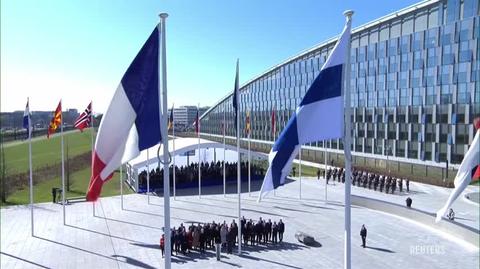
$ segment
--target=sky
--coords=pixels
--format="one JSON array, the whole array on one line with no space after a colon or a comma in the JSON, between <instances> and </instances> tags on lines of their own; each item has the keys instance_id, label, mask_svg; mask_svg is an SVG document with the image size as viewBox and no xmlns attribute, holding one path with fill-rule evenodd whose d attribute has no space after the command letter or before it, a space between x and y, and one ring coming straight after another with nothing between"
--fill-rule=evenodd
<instances>
[{"instance_id":1,"label":"sky","mask_svg":"<svg viewBox=\"0 0 480 269\"><path fill-rule=\"evenodd\" d=\"M169 106L192 105L211 106L233 89L236 59L240 59L240 85L259 75L270 68L303 51L339 34L346 22L342 12L347 9L354 9L353 28L419 2L410 0L381 1L375 0L282 0L241 0L236 1L220 0L101 0L1 0L1 112L24 110L27 97L30 97L30 110L50 111L55 109L58 102L62 98L63 109L75 108L82 111L92 99L94 111L100 113L105 111L125 71L159 20L158 14L163 11L169 13L166 26L168 100Z\"/></svg>"}]
</instances>

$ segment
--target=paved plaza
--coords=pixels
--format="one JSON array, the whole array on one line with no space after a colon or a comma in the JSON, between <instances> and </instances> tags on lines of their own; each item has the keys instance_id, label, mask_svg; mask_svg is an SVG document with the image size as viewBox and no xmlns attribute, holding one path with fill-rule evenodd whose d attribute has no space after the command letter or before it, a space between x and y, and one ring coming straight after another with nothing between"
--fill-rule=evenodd
<instances>
[{"instance_id":1,"label":"paved plaza","mask_svg":"<svg viewBox=\"0 0 480 269\"><path fill-rule=\"evenodd\" d=\"M67 206L66 226L62 222L62 205L44 203L35 205L35 237L30 237L30 212L27 206L13 206L1 210L1 268L160 268L164 266L158 244L163 225L163 201L161 197L152 196L148 205L146 195L133 194L124 196L124 207L122 211L120 196L104 198L96 206L96 213L93 217L92 203L74 203ZM344 223L343 184L337 183L328 187L328 202L324 201L324 180L304 179L302 183L302 200L299 200L299 181L293 181L277 190L275 195L271 194L261 203L256 202L257 192L242 195L243 216L256 220L260 217L277 221L281 218L287 225L283 244L265 246L245 247L242 256L222 254L221 261L217 261L212 250L202 254L195 251L189 254L172 257L173 268L343 268L343 227ZM479 268L479 250L469 244L415 222L396 216L352 205L352 268ZM237 196L229 193L224 199L223 194L206 194L199 198L181 190L178 197L171 201L171 227L192 222L230 222L237 217ZM403 205L407 195L413 198L413 207L434 213L446 199L451 190L412 182L410 194L390 195L356 187L351 188L353 194L386 200ZM454 205L458 221L477 229L479 225L479 206L475 203L460 197ZM304 231L314 236L318 243L314 246L305 246L294 238L295 231ZM367 248L362 249L359 233L362 223L368 228ZM216 193L216 188L205 188L204 193ZM470 186L466 192L478 192L478 187Z\"/></svg>"}]
</instances>

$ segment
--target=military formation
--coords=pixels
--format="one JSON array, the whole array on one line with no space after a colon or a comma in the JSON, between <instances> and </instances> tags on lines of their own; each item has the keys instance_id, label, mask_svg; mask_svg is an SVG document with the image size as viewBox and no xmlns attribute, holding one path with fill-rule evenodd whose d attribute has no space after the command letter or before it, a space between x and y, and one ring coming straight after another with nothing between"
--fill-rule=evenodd
<instances>
[{"instance_id":1,"label":"military formation","mask_svg":"<svg viewBox=\"0 0 480 269\"><path fill-rule=\"evenodd\" d=\"M389 175L383 175L365 171L359 170L352 170L352 185L354 186L377 190L387 193L394 194L398 187L398 192L404 192L404 185L407 193L410 191L410 180L405 178L400 178ZM344 168L333 167L329 167L327 170L326 179L328 184L330 180L345 183L345 172Z\"/></svg>"}]
</instances>

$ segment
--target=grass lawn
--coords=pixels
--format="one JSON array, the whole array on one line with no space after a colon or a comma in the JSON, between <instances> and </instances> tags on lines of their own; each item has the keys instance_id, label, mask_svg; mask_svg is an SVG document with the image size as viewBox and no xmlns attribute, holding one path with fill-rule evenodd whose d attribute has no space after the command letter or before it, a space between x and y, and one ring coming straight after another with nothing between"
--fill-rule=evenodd
<instances>
[{"instance_id":1,"label":"grass lawn","mask_svg":"<svg viewBox=\"0 0 480 269\"><path fill-rule=\"evenodd\" d=\"M90 167L89 167L72 174L71 175L71 183L70 192L66 193L66 198L71 197L85 196L91 173ZM52 187L61 187L61 178L52 178L34 186L34 203L47 202L51 202L52 200L51 191ZM29 204L29 190L28 186L25 188L15 192L7 197L7 203L1 206L10 205ZM111 196L120 194L119 172L116 172L113 178L103 185L102 193L101 197ZM123 190L125 194L133 193L128 185L124 184Z\"/></svg>"},{"instance_id":2,"label":"grass lawn","mask_svg":"<svg viewBox=\"0 0 480 269\"><path fill-rule=\"evenodd\" d=\"M61 137L57 135L49 139L45 138L32 140L32 161L33 169L61 162ZM23 143L17 143L10 145L6 144L4 149L5 151L5 158L6 172L7 176L28 171L29 167L28 160L28 141L25 140ZM71 157L87 152L91 151L91 136L89 128L82 133L78 131L65 133L64 136L64 153L67 154L67 145L68 147L68 155Z\"/></svg>"}]
</instances>

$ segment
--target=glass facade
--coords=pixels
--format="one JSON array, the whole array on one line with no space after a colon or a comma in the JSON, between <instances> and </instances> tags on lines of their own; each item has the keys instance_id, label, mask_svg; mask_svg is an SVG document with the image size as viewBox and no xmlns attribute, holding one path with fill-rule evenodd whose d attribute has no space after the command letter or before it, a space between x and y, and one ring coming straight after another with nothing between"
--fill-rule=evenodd
<instances>
[{"instance_id":1,"label":"glass facade","mask_svg":"<svg viewBox=\"0 0 480 269\"><path fill-rule=\"evenodd\" d=\"M480 48L479 35L480 31L479 0L446 0L419 4L409 9L352 31L351 50L351 79L350 84L352 112L353 152L368 157L390 154L406 162L415 163L419 161L447 162L459 164L473 138L473 117L480 113ZM246 111L251 111L251 136L254 141L273 142L282 130L320 69L335 44L334 39L269 70L241 87L241 118L245 118ZM227 136L234 136L232 98L231 94L220 101L204 114L201 120L202 130L206 135L222 135L221 127L225 113L227 128ZM308 145L323 150L324 145L329 150L343 150L342 140L324 142L320 141ZM272 113L275 113L276 133L272 128ZM245 121L241 120L241 130L245 128Z\"/></svg>"}]
</instances>

